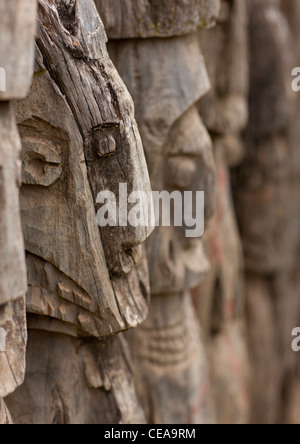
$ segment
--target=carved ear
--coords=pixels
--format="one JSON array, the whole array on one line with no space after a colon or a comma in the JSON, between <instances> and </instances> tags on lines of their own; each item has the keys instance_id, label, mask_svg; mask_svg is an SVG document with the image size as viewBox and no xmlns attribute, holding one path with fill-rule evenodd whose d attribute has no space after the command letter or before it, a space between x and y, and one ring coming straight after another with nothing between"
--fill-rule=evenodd
<instances>
[{"instance_id":1,"label":"carved ear","mask_svg":"<svg viewBox=\"0 0 300 444\"><path fill-rule=\"evenodd\" d=\"M26 185L37 185L45 187L49 187L59 180L63 171L63 146L68 138L66 134L58 128L51 127L47 122L41 119L32 118L22 122L19 126L19 130L22 137L22 150L21 154L22 164L22 183ZM42 126L43 131L39 130Z\"/></svg>"},{"instance_id":2,"label":"carved ear","mask_svg":"<svg viewBox=\"0 0 300 444\"><path fill-rule=\"evenodd\" d=\"M54 184L60 177L62 173L62 158L61 147L57 145L53 145L49 140L42 140L38 141L31 138L26 138L23 142L22 158L23 162L22 183L30 185L39 185L47 187Z\"/></svg>"}]
</instances>

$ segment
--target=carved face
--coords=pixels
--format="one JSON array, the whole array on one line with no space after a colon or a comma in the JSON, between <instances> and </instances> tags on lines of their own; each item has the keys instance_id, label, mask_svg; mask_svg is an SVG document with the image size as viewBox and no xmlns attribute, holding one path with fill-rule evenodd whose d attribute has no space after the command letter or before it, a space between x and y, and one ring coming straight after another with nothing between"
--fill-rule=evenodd
<instances>
[{"instance_id":1,"label":"carved face","mask_svg":"<svg viewBox=\"0 0 300 444\"><path fill-rule=\"evenodd\" d=\"M165 190L171 192L180 191L184 199L184 191L192 191L195 199L196 191L205 191L205 221L209 220L214 210L215 169L213 160L211 140L200 118L196 107L191 107L174 125L169 134L166 149L163 153L163 158L155 174L153 182L160 191ZM207 271L209 267L204 251L201 238L187 238L186 233L187 227L184 222L182 227L173 226L169 228L159 227L152 236L147 246L148 255L151 265L151 294L176 293L191 288L199 283L199 281Z\"/></svg>"},{"instance_id":2,"label":"carved face","mask_svg":"<svg viewBox=\"0 0 300 444\"><path fill-rule=\"evenodd\" d=\"M155 42L147 40L143 41L110 42L109 49L111 56L134 99L136 107L136 114L144 145L151 178L152 187L154 191L204 191L207 204L205 211L207 221L212 215L214 198L215 176L211 140L199 116L195 103L208 91L209 83L205 66L199 44L198 34L190 36L170 39L156 39ZM185 232L187 227L177 228L173 226L157 228L147 245L151 277L151 294L159 294L180 292L197 284L208 266L203 250L201 239L186 239Z\"/></svg>"},{"instance_id":3,"label":"carved face","mask_svg":"<svg viewBox=\"0 0 300 444\"><path fill-rule=\"evenodd\" d=\"M218 191L215 217L206 233L205 246L212 266L205 282L195 293L201 323L209 331L219 332L227 321L237 315L243 303L243 272L242 249L232 204L230 172L228 167L239 163L244 152L241 134L247 124L248 110L248 56L246 12L247 3L236 0L222 0L220 16L218 25L210 31L200 33L201 45L207 65L211 84L211 91L201 101L199 105L199 112L212 136L214 144L214 156L217 168Z\"/></svg>"},{"instance_id":4,"label":"carved face","mask_svg":"<svg viewBox=\"0 0 300 444\"><path fill-rule=\"evenodd\" d=\"M250 111L249 123L245 135L246 159L236 173L236 181L235 192L237 212L243 239L246 268L251 271L268 274L288 266L289 260L293 261L293 252L298 234L298 226L294 228L293 189L291 178L292 164L294 164L288 133L290 112L292 108L292 95L289 94L291 81L290 70L291 42L287 23L275 3L255 1L250 2L250 23L251 29L250 38L250 73L251 85L249 97ZM267 51L268 57L264 57Z\"/></svg>"},{"instance_id":5,"label":"carved face","mask_svg":"<svg viewBox=\"0 0 300 444\"><path fill-rule=\"evenodd\" d=\"M249 80L248 67L248 55L246 2L241 2L237 0L222 0L219 21L218 25L210 31L200 33L201 45L207 65L211 84L211 91L200 103L200 113L208 130L212 132L216 138L222 138L222 143L227 156L228 163L233 164L239 161L243 151L240 135L247 123L248 117L248 84Z\"/></svg>"},{"instance_id":6,"label":"carved face","mask_svg":"<svg viewBox=\"0 0 300 444\"><path fill-rule=\"evenodd\" d=\"M133 116L133 106L129 95L106 53L103 25L92 2L85 10L86 1L73 2L55 1L56 6L49 0L41 0L40 4L36 59L37 67L33 86L29 98L17 105L18 121L23 143L23 185L21 202L24 234L28 256L29 280L30 287L28 300L29 312L46 315L69 324L74 334L78 333L105 336L136 325L143 320L147 312L146 300L148 289L147 271L142 251L137 248L151 232L151 228L109 227L99 230L96 221L96 198L98 193L104 190L113 191L118 198L119 182L127 183L129 193L133 190L143 191L150 195L150 184L138 131ZM84 14L92 14L93 20Z\"/></svg>"}]
</instances>

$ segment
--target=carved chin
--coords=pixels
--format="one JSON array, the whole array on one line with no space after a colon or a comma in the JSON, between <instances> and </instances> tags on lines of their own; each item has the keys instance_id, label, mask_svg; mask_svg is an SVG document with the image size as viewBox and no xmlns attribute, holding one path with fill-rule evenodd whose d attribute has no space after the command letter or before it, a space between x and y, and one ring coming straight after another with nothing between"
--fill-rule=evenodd
<instances>
[{"instance_id":1,"label":"carved chin","mask_svg":"<svg viewBox=\"0 0 300 444\"><path fill-rule=\"evenodd\" d=\"M206 276L210 269L210 264L207 256L204 250L203 243L201 239L196 239L193 243L192 247L184 252L182 259L185 265L186 269L186 276L185 289L190 289L196 287L202 280Z\"/></svg>"}]
</instances>

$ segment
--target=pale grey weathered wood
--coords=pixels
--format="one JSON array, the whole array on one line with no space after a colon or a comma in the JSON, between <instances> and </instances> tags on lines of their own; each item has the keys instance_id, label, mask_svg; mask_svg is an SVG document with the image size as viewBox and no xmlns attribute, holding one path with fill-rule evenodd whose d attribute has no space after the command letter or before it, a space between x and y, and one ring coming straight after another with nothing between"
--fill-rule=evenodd
<instances>
[{"instance_id":1,"label":"pale grey weathered wood","mask_svg":"<svg viewBox=\"0 0 300 444\"><path fill-rule=\"evenodd\" d=\"M242 165L238 168L234 184L237 212L242 236L247 274L246 281L249 345L255 371L253 375L255 388L252 394L253 399L252 422L260 424L272 424L282 421L280 409L287 385L292 381L294 353L290 346L293 316L292 312L298 312L294 299L298 286L298 262L299 230L294 206L299 200L292 178L292 169L291 146L288 139L289 127L289 115L293 107L291 87L291 63L292 47L288 25L276 2L251 0L250 5L249 39L250 43L250 73L249 122L245 136L246 157ZM299 323L296 317L293 321Z\"/></svg>"},{"instance_id":2,"label":"pale grey weathered wood","mask_svg":"<svg viewBox=\"0 0 300 444\"><path fill-rule=\"evenodd\" d=\"M15 299L25 294L26 290L26 274L24 262L24 247L21 229L19 207L19 196L18 183L20 183L21 165L19 159L21 148L20 140L15 121L15 117L10 103L0 103L0 132L1 136L0 147L0 196L1 200L0 223L0 250L1 254L0 267L0 305Z\"/></svg>"},{"instance_id":3,"label":"pale grey weathered wood","mask_svg":"<svg viewBox=\"0 0 300 444\"><path fill-rule=\"evenodd\" d=\"M0 425L10 425L13 423L12 420L11 416L3 400L1 398L0 400Z\"/></svg>"},{"instance_id":4,"label":"pale grey weathered wood","mask_svg":"<svg viewBox=\"0 0 300 444\"><path fill-rule=\"evenodd\" d=\"M23 145L22 153L23 167L21 199L22 220L26 247L29 287L27 300L29 339L25 384L9 398L8 405L17 423L43 423L139 423L145 420L136 396L126 342L120 337L104 338L141 324L148 312L149 279L145 252L140 245L152 231L152 227L111 227L99 229L96 219L96 198L99 191L110 190L119 195L119 182L127 183L129 193L134 190L143 191L150 197L151 188L140 137L134 117L132 100L106 52L106 37L101 20L92 0L80 0L75 3L63 0L40 0L39 6L35 77L29 96L16 104L16 114ZM143 202L143 211L151 209L150 200Z\"/></svg>"},{"instance_id":5,"label":"pale grey weathered wood","mask_svg":"<svg viewBox=\"0 0 300 444\"><path fill-rule=\"evenodd\" d=\"M16 300L0 306L1 314L0 320L1 336L0 359L0 397L4 398L15 391L24 381L25 369L25 357L27 338L25 308L25 297L23 296Z\"/></svg>"},{"instance_id":6,"label":"pale grey weathered wood","mask_svg":"<svg viewBox=\"0 0 300 444\"><path fill-rule=\"evenodd\" d=\"M249 382L250 366L247 348L245 321L245 305L243 257L241 240L237 225L231 192L231 173L229 167L237 164L241 161L244 151L241 135L247 123L248 113L249 65L247 16L247 2L236 0L221 0L221 11L217 26L209 31L200 33L201 46L207 65L212 88L199 104L199 112L211 134L214 144L214 156L217 167L217 196L216 213L205 233L205 248L212 268L201 284L193 291L194 299L200 323L205 331L206 343L209 348L214 402L217 416L217 422L221 424L242 424L250 422L250 387Z\"/></svg>"},{"instance_id":7,"label":"pale grey weathered wood","mask_svg":"<svg viewBox=\"0 0 300 444\"><path fill-rule=\"evenodd\" d=\"M148 166L152 175L153 170L160 162L160 157L164 146L167 142L168 135L174 123L208 91L210 86L204 59L201 51L198 34L194 34L180 38L149 40L128 40L115 42L111 41L108 46L110 55L133 98L135 104L136 114L146 153Z\"/></svg>"},{"instance_id":8,"label":"pale grey weathered wood","mask_svg":"<svg viewBox=\"0 0 300 444\"><path fill-rule=\"evenodd\" d=\"M190 34L199 29L210 27L214 25L218 16L220 4L220 0L122 0L95 0L96 4L104 23L109 39L145 38L178 36Z\"/></svg>"},{"instance_id":9,"label":"pale grey weathered wood","mask_svg":"<svg viewBox=\"0 0 300 444\"><path fill-rule=\"evenodd\" d=\"M21 182L21 166L19 158L21 147L20 139L16 125L15 117L10 100L25 97L29 89L33 72L34 40L36 17L36 0L13 0L9 2L1 0L0 5L0 112L0 330L0 423L11 423L11 417L1 397L5 397L14 391L24 380L25 366L25 353L27 336L25 310L25 295L27 288L24 247L21 229L19 205L19 192L18 187Z\"/></svg>"},{"instance_id":10,"label":"pale grey weathered wood","mask_svg":"<svg viewBox=\"0 0 300 444\"><path fill-rule=\"evenodd\" d=\"M11 397L7 398L7 405L12 413L16 424L120 424L137 424L145 422L143 411L136 397L135 387L130 364L130 356L128 352L128 347L122 337L118 336L102 341L96 339L84 340L61 334L56 334L41 330L37 331L29 330L29 337L27 353L27 368L28 374L23 385Z\"/></svg>"},{"instance_id":11,"label":"pale grey weathered wood","mask_svg":"<svg viewBox=\"0 0 300 444\"><path fill-rule=\"evenodd\" d=\"M207 223L214 211L215 195L215 170L211 139L198 113L196 104L210 88L209 80L197 33L185 30L182 34L192 34L175 37L177 30L172 29L168 35L174 38L139 39L110 41L108 46L111 57L134 99L136 114L146 154L153 190L205 191L206 198L205 217ZM206 370L206 359L193 309L189 296L183 296L186 291L199 283L209 267L201 239L186 239L183 227L158 227L147 243L147 247L150 275L152 300L149 317L143 326L128 334L133 357L137 390L146 413L147 421L151 423L205 423L214 421L214 415L210 405L211 398ZM188 16L188 4L182 5L182 18ZM168 5L171 9L175 4L168 1ZM116 36L109 32L109 36Z\"/></svg>"},{"instance_id":12,"label":"pale grey weathered wood","mask_svg":"<svg viewBox=\"0 0 300 444\"><path fill-rule=\"evenodd\" d=\"M164 295L158 296L153 296L148 319L141 327L126 333L132 350L137 391L143 405L148 423L155 424L209 424L215 421L212 399L212 393L209 378L209 371L206 352L200 333L190 296L177 294Z\"/></svg>"},{"instance_id":13,"label":"pale grey weathered wood","mask_svg":"<svg viewBox=\"0 0 300 444\"><path fill-rule=\"evenodd\" d=\"M34 41L36 21L36 16L37 0L31 0L1 0L0 3L0 15L1 19L0 34L1 47L0 48L0 68L4 68L6 75L6 91L0 90L0 101L23 98L25 97L30 87L34 62Z\"/></svg>"},{"instance_id":14,"label":"pale grey weathered wood","mask_svg":"<svg viewBox=\"0 0 300 444\"><path fill-rule=\"evenodd\" d=\"M152 227L109 227L99 230L96 223L96 197L100 191L109 190L119 194L119 181L127 183L129 193L133 190L145 191L150 197L150 185L141 143L136 124L133 118L133 108L131 99L106 53L105 44L106 37L99 17L92 1L89 6L83 2L78 2L75 19L62 1L58 2L61 8L56 9L51 2L41 1L39 13L37 63L35 80L29 98L17 105L17 114L24 147L22 155L25 163L21 206L26 247L28 253L30 286L28 305L30 312L46 315L74 326L82 333L97 336L108 336L127 328L137 326L147 315L147 301L148 275L142 253L139 260L136 248L152 231ZM101 151L106 145L108 140L115 140L117 150L109 156L102 155ZM80 24L72 36L64 26L70 18ZM90 28L85 29L85 23L93 23L98 39L89 41ZM41 165L44 169L44 177L39 174ZM144 204L150 212L150 200ZM56 152L51 154L51 146L55 147ZM91 18L85 17L88 12Z\"/></svg>"}]
</instances>

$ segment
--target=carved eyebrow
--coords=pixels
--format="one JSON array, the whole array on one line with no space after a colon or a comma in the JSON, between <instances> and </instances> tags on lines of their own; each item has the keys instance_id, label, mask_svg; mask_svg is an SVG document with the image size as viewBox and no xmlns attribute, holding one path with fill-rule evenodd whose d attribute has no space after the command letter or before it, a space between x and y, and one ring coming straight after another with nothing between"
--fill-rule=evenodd
<instances>
[{"instance_id":1,"label":"carved eyebrow","mask_svg":"<svg viewBox=\"0 0 300 444\"><path fill-rule=\"evenodd\" d=\"M106 123L102 123L96 126L91 129L90 133L96 133L99 131L101 131L107 129L117 129L120 127L121 123L119 122L104 122Z\"/></svg>"}]
</instances>

